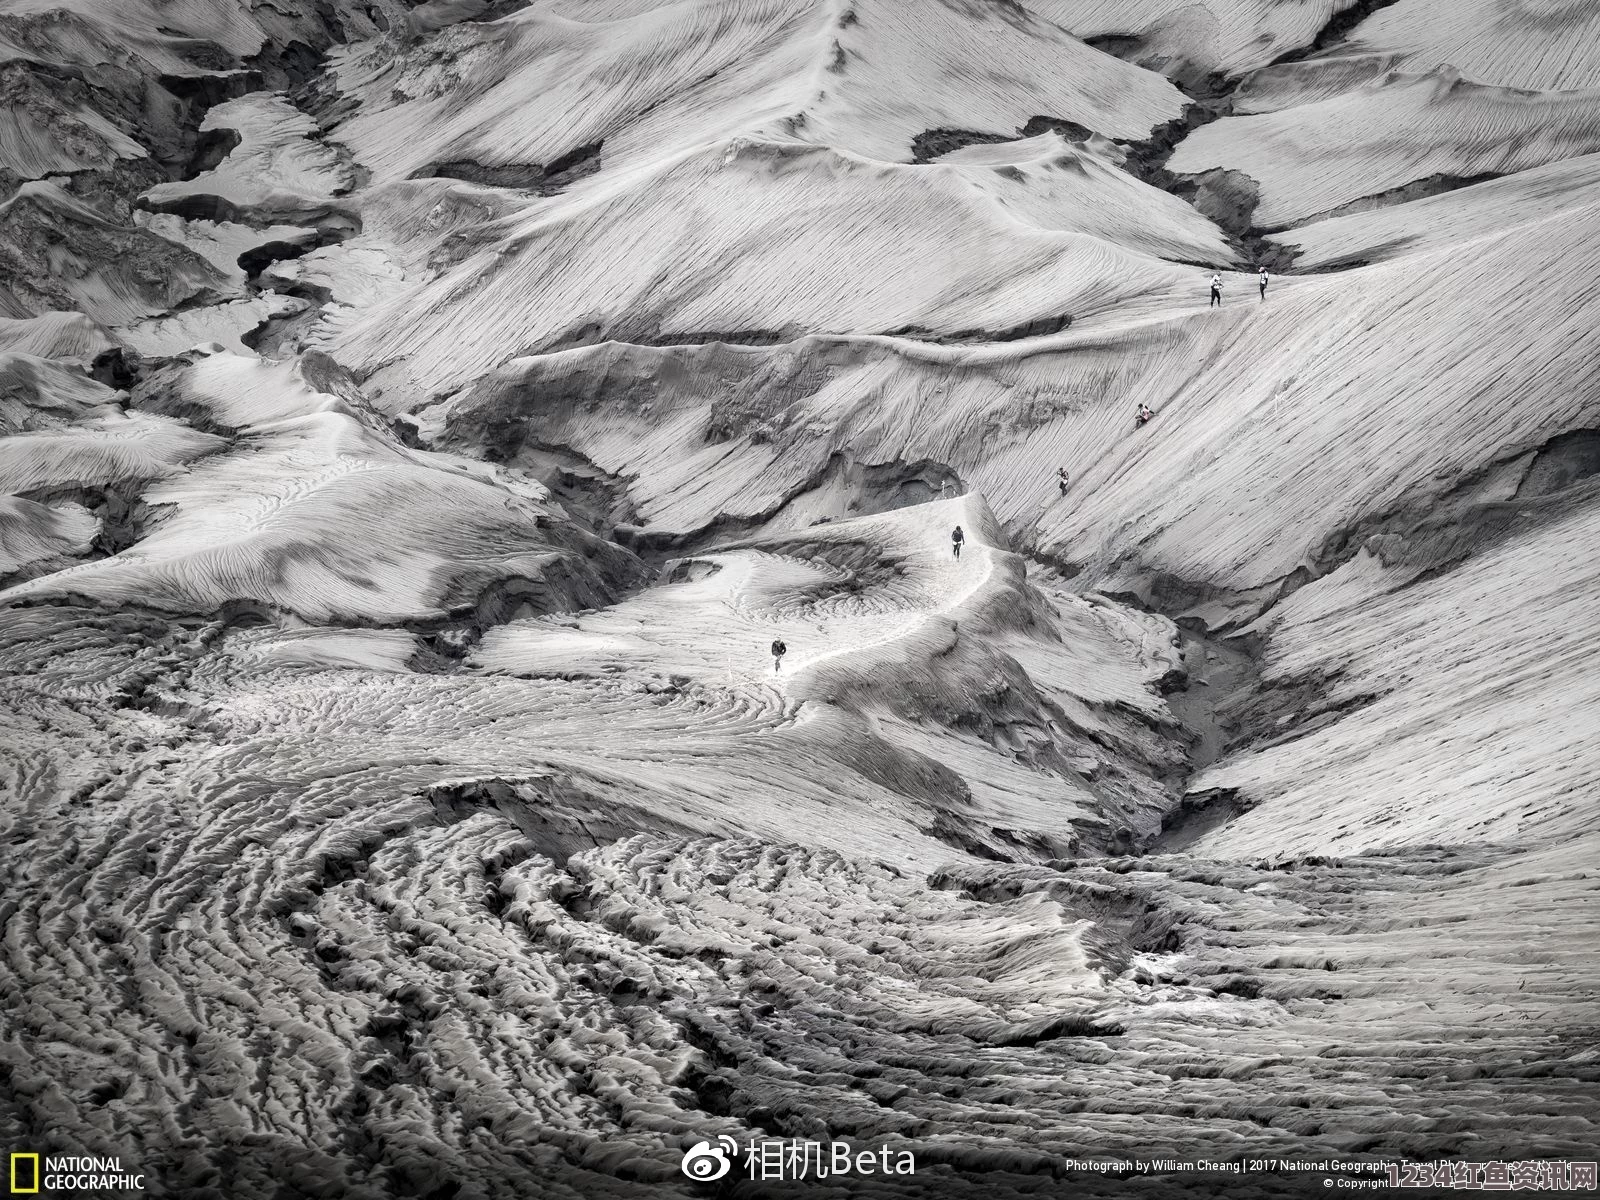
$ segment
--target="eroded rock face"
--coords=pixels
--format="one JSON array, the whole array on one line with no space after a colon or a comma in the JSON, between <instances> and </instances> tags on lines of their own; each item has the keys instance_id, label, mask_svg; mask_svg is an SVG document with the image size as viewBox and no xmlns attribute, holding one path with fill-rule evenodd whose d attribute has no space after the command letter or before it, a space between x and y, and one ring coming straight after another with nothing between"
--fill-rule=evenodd
<instances>
[{"instance_id":1,"label":"eroded rock face","mask_svg":"<svg viewBox=\"0 0 1600 1200\"><path fill-rule=\"evenodd\" d=\"M1579 11L1475 0L1444 21L1429 0L1041 3L577 0L109 6L66 0L0 21L0 743L0 1142L56 1154L117 1156L162 1195L633 1198L712 1193L682 1170L692 1146L735 1144L725 1195L774 1194L744 1147L778 1138L877 1161L826 1183L834 1196L1289 1195L1324 1183L1262 1162L1592 1158L1599 1084L1593 654L1600 541L1600 223ZM1124 1159L1225 1162L1238 1173L1108 1167ZM1287 271L1259 294L1256 259Z\"/></svg>"}]
</instances>

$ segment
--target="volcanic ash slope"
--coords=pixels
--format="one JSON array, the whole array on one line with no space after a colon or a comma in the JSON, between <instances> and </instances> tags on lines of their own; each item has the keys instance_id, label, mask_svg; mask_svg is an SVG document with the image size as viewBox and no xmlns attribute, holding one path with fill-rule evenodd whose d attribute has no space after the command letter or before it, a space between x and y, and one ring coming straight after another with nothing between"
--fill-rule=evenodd
<instances>
[{"instance_id":1,"label":"volcanic ash slope","mask_svg":"<svg viewBox=\"0 0 1600 1200\"><path fill-rule=\"evenodd\" d=\"M1467 179L1524 170L1600 149L1600 90L1534 93L1476 83L1447 68L1423 75L1391 74L1348 93L1274 112L1226 118L1197 131L1182 143L1168 164L1174 172L1196 175L1216 167L1241 172L1259 184L1261 201L1254 220L1264 228L1282 228L1356 201L1437 176Z\"/></svg>"},{"instance_id":2,"label":"volcanic ash slope","mask_svg":"<svg viewBox=\"0 0 1600 1200\"><path fill-rule=\"evenodd\" d=\"M591 158L628 167L729 136L783 135L886 161L910 161L916 135L943 128L1015 136L1032 117L1055 118L1108 137L1138 139L1181 112L1184 97L1169 81L1086 46L1042 14L931 0L863 0L847 5L824 0L697 0L666 6L589 0L536 4L491 24L462 23L409 50L384 41L354 46L335 57L340 89L361 102L341 136L380 179L439 174L526 187L559 178Z\"/></svg>"},{"instance_id":3,"label":"volcanic ash slope","mask_svg":"<svg viewBox=\"0 0 1600 1200\"><path fill-rule=\"evenodd\" d=\"M609 472L629 478L643 515L660 530L692 530L719 520L774 520L824 486L839 457L909 478L917 464L940 464L985 496L1001 523L1037 548L1083 572L1079 584L1148 596L1165 587L1178 610L1214 626L1249 618L1301 573L1318 574L1354 553L1366 531L1407 523L1446 495L1471 493L1483 475L1593 422L1600 397L1600 351L1585 277L1570 264L1600 262L1600 210L1587 200L1547 218L1353 272L1282 280L1267 304L1230 278L1222 312L1187 307L1168 320L1122 318L1123 327L1075 329L1026 346L942 347L830 337L777 347L647 349L604 346L514 360L470 389L425 410L419 421L444 446L518 459L523 444L568 444ZM1147 402L1160 412L1160 426L1130 433L1133 403ZM1050 482L1059 464L1077 481L1063 500ZM1494 279L1498 304L1484 303L1485 279Z\"/></svg>"},{"instance_id":4,"label":"volcanic ash slope","mask_svg":"<svg viewBox=\"0 0 1600 1200\"><path fill-rule=\"evenodd\" d=\"M738 141L688 152L665 164L586 185L581 192L547 201L500 226L498 242L366 315L328 349L375 374L373 387L430 393L458 387L518 353L547 352L592 342L788 341L804 333L879 333L973 341L1014 336L1033 324L1046 331L1109 309L1157 308L1183 285L1184 271L1085 234L1038 224L1005 205L996 187L975 185L961 169L880 163L805 144ZM1107 203L1129 211L1126 194Z\"/></svg>"},{"instance_id":5,"label":"volcanic ash slope","mask_svg":"<svg viewBox=\"0 0 1600 1200\"><path fill-rule=\"evenodd\" d=\"M1288 1175L1106 1177L1071 1165L1086 1158L1587 1160L1600 1140L1595 831L1600 548L1600 248L1592 13L1574 1L864 0L400 0L180 3L29 0L0 21L0 724L0 1142L50 1153L118 1156L174 1195L641 1199L706 1194L680 1167L696 1141L798 1138L912 1152L917 1175L830 1180L839 1196L1285 1195ZM1266 255L1276 276L1263 299L1249 272Z\"/></svg>"},{"instance_id":6,"label":"volcanic ash slope","mask_svg":"<svg viewBox=\"0 0 1600 1200\"><path fill-rule=\"evenodd\" d=\"M534 481L519 487L492 469L397 446L363 405L320 390L305 375L317 370L218 353L179 369L176 382L147 403L207 415L207 422L239 434L230 444L158 416L125 416L0 442L4 483L22 494L46 486L145 483L178 473L167 465L204 457L181 476L136 492L152 512L136 545L0 592L7 599L74 595L114 604L135 603L178 612L213 612L235 601L251 601L319 623L335 618L388 623L436 617L476 602L488 587L506 579L565 578L576 597L605 596L604 574L626 578L629 555L570 528ZM364 550L353 554L348 539L354 535ZM597 572L590 556L607 565Z\"/></svg>"}]
</instances>

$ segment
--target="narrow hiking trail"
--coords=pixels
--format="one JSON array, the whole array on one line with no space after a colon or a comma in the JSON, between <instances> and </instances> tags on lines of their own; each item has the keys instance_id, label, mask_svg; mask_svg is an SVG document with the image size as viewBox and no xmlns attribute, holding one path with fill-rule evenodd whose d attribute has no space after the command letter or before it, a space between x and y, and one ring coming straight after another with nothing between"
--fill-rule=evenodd
<instances>
[{"instance_id":1,"label":"narrow hiking trail","mask_svg":"<svg viewBox=\"0 0 1600 1200\"><path fill-rule=\"evenodd\" d=\"M869 546L894 566L893 574L863 584L856 574L821 560L749 546L698 555L675 568L688 577L607 608L578 617L523 620L490 631L472 664L480 670L526 676L610 673L634 665L666 679L682 678L748 698L792 718L825 665L909 639L933 621L952 619L993 578L997 549L984 541L982 501L968 496L802 531L811 545ZM953 555L949 533L959 523L968 536L960 560ZM778 638L789 648L781 668L775 671L769 645Z\"/></svg>"},{"instance_id":2,"label":"narrow hiking trail","mask_svg":"<svg viewBox=\"0 0 1600 1200\"><path fill-rule=\"evenodd\" d=\"M918 560L912 575L930 603L927 607L905 607L896 612L853 614L835 621L820 622L800 635L809 645L826 644L828 648L800 656L786 655L786 670L777 673L781 692L787 694L794 685L815 679L814 670L822 663L888 645L908 637L933 619L951 617L984 588L993 576L996 548L977 539L977 514L962 499L923 506L903 512L922 514L923 509L938 510L921 516L914 528L929 557ZM967 536L960 559L953 554L949 531L959 523Z\"/></svg>"}]
</instances>

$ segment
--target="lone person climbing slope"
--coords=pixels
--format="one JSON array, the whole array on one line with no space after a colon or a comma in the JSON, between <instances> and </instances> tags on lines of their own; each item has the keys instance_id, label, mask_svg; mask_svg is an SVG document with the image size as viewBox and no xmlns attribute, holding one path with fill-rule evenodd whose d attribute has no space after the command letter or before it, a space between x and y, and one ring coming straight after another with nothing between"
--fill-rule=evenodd
<instances>
[{"instance_id":1,"label":"lone person climbing slope","mask_svg":"<svg viewBox=\"0 0 1600 1200\"><path fill-rule=\"evenodd\" d=\"M1068 474L1064 467L1058 467L1057 480L1060 495L1064 497L1067 493L1069 483Z\"/></svg>"},{"instance_id":2,"label":"lone person climbing slope","mask_svg":"<svg viewBox=\"0 0 1600 1200\"><path fill-rule=\"evenodd\" d=\"M1222 305L1222 294L1223 278L1220 273L1215 273L1212 277L1210 283L1210 303L1209 307Z\"/></svg>"},{"instance_id":3,"label":"lone person climbing slope","mask_svg":"<svg viewBox=\"0 0 1600 1200\"><path fill-rule=\"evenodd\" d=\"M1267 268L1264 265L1259 268L1259 274L1258 278L1261 300L1264 301L1270 279Z\"/></svg>"},{"instance_id":4,"label":"lone person climbing slope","mask_svg":"<svg viewBox=\"0 0 1600 1200\"><path fill-rule=\"evenodd\" d=\"M771 648L771 652L774 658L774 669L775 673L781 670L782 659L786 651L786 644L780 639L775 639L772 644Z\"/></svg>"},{"instance_id":5,"label":"lone person climbing slope","mask_svg":"<svg viewBox=\"0 0 1600 1200\"><path fill-rule=\"evenodd\" d=\"M958 525L954 527L951 535L954 557L959 560L965 537L961 527Z\"/></svg>"}]
</instances>

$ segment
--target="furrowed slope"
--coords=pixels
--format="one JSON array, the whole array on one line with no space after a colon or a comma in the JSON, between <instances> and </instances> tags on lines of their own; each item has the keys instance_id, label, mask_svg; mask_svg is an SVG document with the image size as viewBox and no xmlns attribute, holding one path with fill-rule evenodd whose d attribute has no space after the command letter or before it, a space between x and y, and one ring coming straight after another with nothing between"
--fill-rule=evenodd
<instances>
[{"instance_id":1,"label":"furrowed slope","mask_svg":"<svg viewBox=\"0 0 1600 1200\"><path fill-rule=\"evenodd\" d=\"M1273 235L1272 241L1295 248L1297 270L1316 271L1383 260L1454 243L1463 243L1590 205L1600 178L1600 155L1585 155L1409 202L1382 207L1364 208L1358 201L1346 215L1305 225Z\"/></svg>"},{"instance_id":2,"label":"furrowed slope","mask_svg":"<svg viewBox=\"0 0 1600 1200\"><path fill-rule=\"evenodd\" d=\"M681 1164L697 1141L792 1138L914 1153L918 1173L828 1179L838 1197L1325 1195L1322 1172L1084 1171L1085 1158L1404 1162L1501 1160L1525 1184L1597 1145L1600 981L1593 964L1600 479L1600 231L1589 13L1566 0L1083 0L681 0L463 0L279 3L29 0L0 14L0 433L0 1142L123 1159L176 1195L592 1199L706 1195ZM1225 270L1221 308L1205 307L1211 270L1261 257L1271 288ZM756 1196L742 1153L719 1188Z\"/></svg>"},{"instance_id":3,"label":"furrowed slope","mask_svg":"<svg viewBox=\"0 0 1600 1200\"><path fill-rule=\"evenodd\" d=\"M1311 45L1331 19L1354 6L1357 0L1313 0L1289 5L1268 0L1208 0L1202 5L1186 0L1042 0L1032 8L1078 36L1115 47L1118 53L1153 69L1174 72L1193 66L1202 71L1236 75L1265 65L1285 55Z\"/></svg>"},{"instance_id":4,"label":"furrowed slope","mask_svg":"<svg viewBox=\"0 0 1600 1200\"><path fill-rule=\"evenodd\" d=\"M1509 4L1502 0L1464 0L1447 4L1440 0L1400 0L1373 14L1353 30L1341 54L1382 56L1391 67L1404 70L1429 69L1446 62L1475 82L1536 91L1572 91L1600 88L1600 11L1577 0L1544 0L1529 4Z\"/></svg>"},{"instance_id":5,"label":"furrowed slope","mask_svg":"<svg viewBox=\"0 0 1600 1200\"><path fill-rule=\"evenodd\" d=\"M807 333L893 333L972 341L1056 328L1106 312L1158 311L1183 288L1196 289L1198 274L1130 253L1088 236L1030 227L967 182L960 171L882 164L800 144L738 142L693 152L657 169L598 183L581 198L547 202L504 230L501 241L383 306L343 334L329 349L383 392L396 387L430 393L455 388L513 356L593 342L787 341Z\"/></svg>"},{"instance_id":6,"label":"furrowed slope","mask_svg":"<svg viewBox=\"0 0 1600 1200\"><path fill-rule=\"evenodd\" d=\"M515 362L470 391L423 413L422 424L443 445L514 457L523 442L570 445L614 475L627 477L644 518L661 529L689 531L723 519L763 519L817 484L838 453L865 464L940 462L987 499L999 520L1030 546L1083 572L1078 584L1154 596L1214 625L1251 616L1298 572L1319 573L1363 524L1395 511L1419 511L1503 461L1598 420L1600 358L1584 283L1567 268L1600 255L1600 213L1590 206L1471 243L1343 274L1283 281L1266 303L1231 293L1226 306L1100 332L1072 330L1039 347L917 348L819 339L782 348L635 351L604 347ZM1131 412L1141 400L1159 410L1157 422L1135 432ZM1067 498L1057 497L1052 479L1058 464L1075 480ZM1492 277L1497 301L1487 305L1480 287Z\"/></svg>"},{"instance_id":7,"label":"furrowed slope","mask_svg":"<svg viewBox=\"0 0 1600 1200\"><path fill-rule=\"evenodd\" d=\"M1028 12L918 0L910 5L869 2L845 5L817 0L688 0L661 6L536 5L491 24L458 26L408 53L382 43L352 50L336 59L340 90L358 101L356 114L338 132L379 180L438 173L529 187L593 165L630 167L696 145L737 135L795 137L885 161L908 161L916 134L941 127L1015 135L1032 116L1057 117L1109 136L1139 138L1180 111L1183 97L1168 82L1098 52ZM990 68L973 69L973 46L982 46Z\"/></svg>"},{"instance_id":8,"label":"furrowed slope","mask_svg":"<svg viewBox=\"0 0 1600 1200\"><path fill-rule=\"evenodd\" d=\"M1457 521L1373 536L1347 567L1296 592L1272 612L1264 686L1300 692L1304 700L1291 720L1251 732L1263 748L1239 752L1192 782L1194 790L1228 789L1248 813L1190 846L1188 851L1226 856L1272 853L1357 853L1394 845L1576 839L1590 828L1591 815L1581 798L1600 788L1600 765L1584 748L1595 732L1596 685L1588 666L1595 627L1592 597L1600 573L1591 551L1600 541L1600 489L1592 478L1541 498L1535 472Z\"/></svg>"},{"instance_id":9,"label":"furrowed slope","mask_svg":"<svg viewBox=\"0 0 1600 1200\"><path fill-rule=\"evenodd\" d=\"M388 623L440 617L450 609L471 608L492 583L545 577L561 603L606 596L609 584L627 576L630 556L571 529L537 483L507 479L490 469L396 446L341 396L321 392L290 364L275 367L219 354L182 372L174 402L179 411L209 411L216 421L244 434L222 453L223 440L145 415L0 441L0 476L14 490L156 480L204 453L210 456L177 478L134 493L159 514L134 544L106 558L91 560L0 593L4 600L71 596L206 614L236 602L258 603L320 622L337 616Z\"/></svg>"},{"instance_id":10,"label":"furrowed slope","mask_svg":"<svg viewBox=\"0 0 1600 1200\"><path fill-rule=\"evenodd\" d=\"M1242 172L1260 185L1260 204L1254 215L1257 226L1276 230L1350 203L1437 176L1466 179L1524 170L1600 149L1600 90L1534 93L1472 83L1453 70L1444 68L1425 75L1389 74L1372 83L1334 96L1267 113L1226 118L1197 130L1180 144L1168 165L1173 172L1191 175L1218 168Z\"/></svg>"},{"instance_id":11,"label":"furrowed slope","mask_svg":"<svg viewBox=\"0 0 1600 1200\"><path fill-rule=\"evenodd\" d=\"M1123 168L1127 155L1101 138L1071 142L1052 131L1035 137L994 144L976 144L938 157L937 168L956 168L977 188L993 196L999 207L1025 223L1039 228L1083 233L1123 247L1171 261L1228 265L1235 257L1220 230L1190 205L1141 182Z\"/></svg>"}]
</instances>

